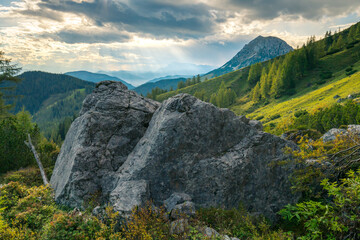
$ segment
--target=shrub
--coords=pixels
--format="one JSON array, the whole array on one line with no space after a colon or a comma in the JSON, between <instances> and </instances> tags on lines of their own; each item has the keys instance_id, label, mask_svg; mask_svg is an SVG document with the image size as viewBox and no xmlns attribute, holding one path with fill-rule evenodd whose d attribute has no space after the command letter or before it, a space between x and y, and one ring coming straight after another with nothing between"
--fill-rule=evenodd
<instances>
[{"instance_id":1,"label":"shrub","mask_svg":"<svg viewBox=\"0 0 360 240\"><path fill-rule=\"evenodd\" d=\"M17 205L19 200L27 195L27 189L22 185L18 183L14 182L10 182L9 184L4 185L0 187L0 209L2 209L2 215L8 216L7 215L7 214L11 209L13 207Z\"/></svg>"},{"instance_id":2,"label":"shrub","mask_svg":"<svg viewBox=\"0 0 360 240\"><path fill-rule=\"evenodd\" d=\"M317 199L326 194L320 185L320 182L327 177L333 181L337 181L343 177L345 177L344 173L352 169L357 169L360 165L360 146L358 146L358 142L360 142L360 138L358 135L339 135L334 141L325 143L320 139L314 141L304 137L301 138L298 143L300 149L295 151L289 148L286 151L294 156L300 167L294 171L292 176L293 186L292 188L296 191L301 192L306 199Z\"/></svg>"},{"instance_id":3,"label":"shrub","mask_svg":"<svg viewBox=\"0 0 360 240\"><path fill-rule=\"evenodd\" d=\"M351 67L349 67L344 70L347 72L349 72L353 70L353 68Z\"/></svg>"},{"instance_id":4,"label":"shrub","mask_svg":"<svg viewBox=\"0 0 360 240\"><path fill-rule=\"evenodd\" d=\"M42 186L38 187L32 187L27 190L27 195L19 200L16 206L13 207L9 212L9 216L11 219L12 225L19 227L23 226L35 232L39 232L44 225L49 222L52 217L58 210L53 199L52 189L46 186Z\"/></svg>"},{"instance_id":5,"label":"shrub","mask_svg":"<svg viewBox=\"0 0 360 240\"><path fill-rule=\"evenodd\" d=\"M270 120L274 120L279 118L282 116L280 114L276 114L274 115L269 118Z\"/></svg>"},{"instance_id":6,"label":"shrub","mask_svg":"<svg viewBox=\"0 0 360 240\"><path fill-rule=\"evenodd\" d=\"M169 231L170 226L168 221L165 216L165 210L162 208L158 209L154 208L150 202L141 208L134 207L129 221L127 221L124 225L122 229L122 236L126 239L142 239L146 240L157 239L169 239L176 236L170 236Z\"/></svg>"},{"instance_id":7,"label":"shrub","mask_svg":"<svg viewBox=\"0 0 360 240\"><path fill-rule=\"evenodd\" d=\"M11 182L15 182L19 183L28 187L39 186L43 185L43 181L41 176L40 171L37 167L30 167L17 171L12 171L7 173L1 177L1 183L5 183L6 184ZM45 171L48 178L50 178L50 177L52 173L52 168L45 168Z\"/></svg>"},{"instance_id":8,"label":"shrub","mask_svg":"<svg viewBox=\"0 0 360 240\"><path fill-rule=\"evenodd\" d=\"M349 76L357 72L357 70L353 69L355 70L352 70L348 72L346 72L346 75Z\"/></svg>"},{"instance_id":9,"label":"shrub","mask_svg":"<svg viewBox=\"0 0 360 240\"><path fill-rule=\"evenodd\" d=\"M197 218L200 223L213 228L221 233L242 239L291 239L291 233L285 233L281 230L274 231L270 229L270 226L267 222L263 217L255 217L248 214L245 209L240 206L239 208L228 209L216 208L213 207L204 209L199 209L196 214Z\"/></svg>"},{"instance_id":10,"label":"shrub","mask_svg":"<svg viewBox=\"0 0 360 240\"><path fill-rule=\"evenodd\" d=\"M61 213L55 214L49 223L44 227L44 231L42 235L42 239L49 239L56 240L71 239L75 240L90 239L95 239L100 236L97 234L102 232L102 228L105 228L104 224L101 223L97 218L90 216L82 215L82 213L77 211L73 211L72 213Z\"/></svg>"},{"instance_id":11,"label":"shrub","mask_svg":"<svg viewBox=\"0 0 360 240\"><path fill-rule=\"evenodd\" d=\"M308 201L296 204L297 205L288 205L279 212L285 220L296 223L303 231L306 235L301 239L359 239L360 235L360 170L358 170L356 174L354 171L349 171L346 178L341 180L340 184L334 182L330 183L328 179L324 179L321 184L328 193L328 197L333 200L325 204L318 201Z\"/></svg>"},{"instance_id":12,"label":"shrub","mask_svg":"<svg viewBox=\"0 0 360 240\"><path fill-rule=\"evenodd\" d=\"M17 228L13 228L8 225L0 216L0 239L9 240L35 240L37 239L35 234L25 228L20 228L22 229ZM1 211L0 213L1 215Z\"/></svg>"},{"instance_id":13,"label":"shrub","mask_svg":"<svg viewBox=\"0 0 360 240\"><path fill-rule=\"evenodd\" d=\"M332 72L329 71L325 71L320 73L320 78L324 80L327 79L331 78L333 75L332 76Z\"/></svg>"},{"instance_id":14,"label":"shrub","mask_svg":"<svg viewBox=\"0 0 360 240\"><path fill-rule=\"evenodd\" d=\"M305 126L309 129L315 129L322 133L324 133L329 130L333 128L338 128L342 125L356 124L360 124L360 105L358 105L353 101L349 100L343 105L337 103L330 106L326 108L321 108L310 114L300 114L296 115L289 127L291 129L298 129L298 126Z\"/></svg>"},{"instance_id":15,"label":"shrub","mask_svg":"<svg viewBox=\"0 0 360 240\"><path fill-rule=\"evenodd\" d=\"M295 117L298 118L304 115L308 114L309 113L305 110L298 110L300 111L296 111L294 114Z\"/></svg>"}]
</instances>

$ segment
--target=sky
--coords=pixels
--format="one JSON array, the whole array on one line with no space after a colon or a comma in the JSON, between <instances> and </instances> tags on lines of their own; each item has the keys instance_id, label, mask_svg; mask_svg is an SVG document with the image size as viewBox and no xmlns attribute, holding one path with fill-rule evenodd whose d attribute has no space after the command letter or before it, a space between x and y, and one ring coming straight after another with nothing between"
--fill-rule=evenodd
<instances>
[{"instance_id":1,"label":"sky","mask_svg":"<svg viewBox=\"0 0 360 240\"><path fill-rule=\"evenodd\" d=\"M175 67L171 73L174 74L178 65L181 74L180 66L219 67L232 57L249 41L259 35L279 37L295 48L302 45L308 37L314 35L318 38L322 37L327 30L343 29L360 20L360 0L205 0L0 0L0 50L26 70L39 70L58 73L80 70L96 71L123 71L146 72Z\"/></svg>"}]
</instances>

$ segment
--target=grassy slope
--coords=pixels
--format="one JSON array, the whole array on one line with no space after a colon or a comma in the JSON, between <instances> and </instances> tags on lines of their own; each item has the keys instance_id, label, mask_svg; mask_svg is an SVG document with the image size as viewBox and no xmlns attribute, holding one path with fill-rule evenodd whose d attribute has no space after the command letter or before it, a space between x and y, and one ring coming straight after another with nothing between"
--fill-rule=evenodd
<instances>
[{"instance_id":1,"label":"grassy slope","mask_svg":"<svg viewBox=\"0 0 360 240\"><path fill-rule=\"evenodd\" d=\"M342 99L351 94L360 92L360 73L358 72L350 76L334 82L328 84L320 88L289 100L277 103L278 102L274 102L269 104L263 107L258 108L253 112L247 115L250 118L255 119L261 116L265 117L264 118L263 122L267 123L274 122L278 122L286 119L292 116L295 111L300 110L305 110L309 111L314 110L318 108L328 106L336 102L338 100L333 98L335 95L339 95ZM270 120L271 117L277 115L278 113L281 117L274 120ZM357 69L360 70L360 65L358 62Z\"/></svg>"},{"instance_id":2,"label":"grassy slope","mask_svg":"<svg viewBox=\"0 0 360 240\"><path fill-rule=\"evenodd\" d=\"M282 121L292 116L295 111L302 109L310 110L325 106L337 102L333 97L337 95L343 98L352 93L360 92L360 73L356 73L350 77L346 76L345 71L347 67L352 66L355 70L360 71L360 42L352 48L321 58L318 63L316 68L306 74L302 81L297 83L296 94L291 96L285 96L279 99L273 100L267 105L261 104L256 104L249 100L249 90L247 82L244 78L249 68L247 68L229 73L189 87L160 95L156 98L159 102L179 93L188 93L193 95L197 91L205 90L205 100L209 100L211 94L217 91L222 81L224 81L227 87L231 87L239 96L236 103L229 107L234 112L239 115L244 114L253 119L263 117L262 121L265 123L275 122L274 123ZM332 71L333 77L329 79L324 83L321 79L320 74L325 71ZM269 120L279 113L281 117L273 120Z\"/></svg>"}]
</instances>

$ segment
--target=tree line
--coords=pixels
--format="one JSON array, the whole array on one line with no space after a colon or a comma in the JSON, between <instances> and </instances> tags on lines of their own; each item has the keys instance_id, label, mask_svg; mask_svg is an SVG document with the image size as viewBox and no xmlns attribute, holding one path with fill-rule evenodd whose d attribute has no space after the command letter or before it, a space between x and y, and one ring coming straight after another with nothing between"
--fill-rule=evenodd
<instances>
[{"instance_id":1,"label":"tree line","mask_svg":"<svg viewBox=\"0 0 360 240\"><path fill-rule=\"evenodd\" d=\"M315 37L310 37L307 42L302 48L293 51L283 56L276 58L271 61L264 63L258 63L251 66L247 80L250 86L253 87L250 97L254 102L258 102L266 100L279 98L285 95L292 95L296 92L295 89L297 85L307 72L315 68L320 58L335 53L344 49L353 47L359 41L360 35L360 25L359 23L343 31L333 34L330 31L326 32L324 39L320 41L315 41ZM322 78L327 78L331 77L331 73L322 73Z\"/></svg>"}]
</instances>

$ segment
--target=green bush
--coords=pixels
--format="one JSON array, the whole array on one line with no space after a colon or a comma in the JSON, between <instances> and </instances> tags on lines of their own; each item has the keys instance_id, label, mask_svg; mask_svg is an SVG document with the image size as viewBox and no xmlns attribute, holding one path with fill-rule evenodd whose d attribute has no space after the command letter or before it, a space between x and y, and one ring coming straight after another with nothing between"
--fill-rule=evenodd
<instances>
[{"instance_id":1,"label":"green bush","mask_svg":"<svg viewBox=\"0 0 360 240\"><path fill-rule=\"evenodd\" d=\"M323 71L325 72L321 72L320 76L323 80L331 78L333 75L331 71Z\"/></svg>"},{"instance_id":2,"label":"green bush","mask_svg":"<svg viewBox=\"0 0 360 240\"><path fill-rule=\"evenodd\" d=\"M298 118L304 115L308 114L309 113L305 110L298 110L300 111L296 111L294 114L295 117Z\"/></svg>"},{"instance_id":3,"label":"green bush","mask_svg":"<svg viewBox=\"0 0 360 240\"><path fill-rule=\"evenodd\" d=\"M360 170L358 170L356 174L354 171L349 171L346 178L341 180L340 184L334 182L330 183L328 179L324 179L321 184L328 193L328 198L325 202L315 201L308 201L296 204L297 205L288 205L278 213L286 220L297 225L298 229L305 234L301 239L360 239Z\"/></svg>"},{"instance_id":4,"label":"green bush","mask_svg":"<svg viewBox=\"0 0 360 240\"><path fill-rule=\"evenodd\" d=\"M22 167L26 167L35 164L35 159L31 152L28 148L24 143L25 140L27 140L27 134L30 133L34 144L38 142L40 135L39 130L37 126L31 122L31 117L29 113L23 111L14 116L10 116L10 117L0 121L0 174L5 173L12 170L17 170Z\"/></svg>"},{"instance_id":5,"label":"green bush","mask_svg":"<svg viewBox=\"0 0 360 240\"><path fill-rule=\"evenodd\" d=\"M47 240L47 239L58 240L70 239L75 240L92 239L96 239L102 231L102 229L104 226L97 218L90 216L84 216L79 212L75 211L72 213L61 213L55 214L49 223L44 227L44 231L42 235L42 239Z\"/></svg>"},{"instance_id":6,"label":"green bush","mask_svg":"<svg viewBox=\"0 0 360 240\"><path fill-rule=\"evenodd\" d=\"M281 230L271 230L270 226L266 220L262 217L255 217L248 214L244 208L240 207L239 208L227 209L218 208L210 207L212 208L200 209L198 210L196 216L201 223L205 225L213 228L222 234L224 234L242 239L291 239L292 233L286 233Z\"/></svg>"},{"instance_id":7,"label":"green bush","mask_svg":"<svg viewBox=\"0 0 360 240\"><path fill-rule=\"evenodd\" d=\"M27 189L27 195L19 200L16 206L13 207L9 212L9 216L11 220L13 226L21 227L25 227L35 232L39 232L44 225L49 222L52 217L58 210L53 199L52 190L51 188L44 186L34 187Z\"/></svg>"},{"instance_id":8,"label":"green bush","mask_svg":"<svg viewBox=\"0 0 360 240\"><path fill-rule=\"evenodd\" d=\"M43 181L38 167L30 167L16 171L12 171L5 174L0 178L0 182L6 184L12 182L16 182L24 185L28 187L40 186L43 185ZM45 172L48 178L50 178L52 173L53 168L52 167L50 168L45 168Z\"/></svg>"},{"instance_id":9,"label":"green bush","mask_svg":"<svg viewBox=\"0 0 360 240\"><path fill-rule=\"evenodd\" d=\"M270 120L274 120L279 118L282 116L280 114L276 114L272 116L268 119Z\"/></svg>"},{"instance_id":10,"label":"green bush","mask_svg":"<svg viewBox=\"0 0 360 240\"><path fill-rule=\"evenodd\" d=\"M360 105L358 105L353 101L347 101L344 105L336 103L327 108L322 108L311 114L305 114L304 112L296 113L295 117L291 126L290 124L290 129L298 129L300 126L304 126L309 129L315 129L322 133L324 133L329 130L333 128L338 128L342 125L356 124L360 124Z\"/></svg>"}]
</instances>

